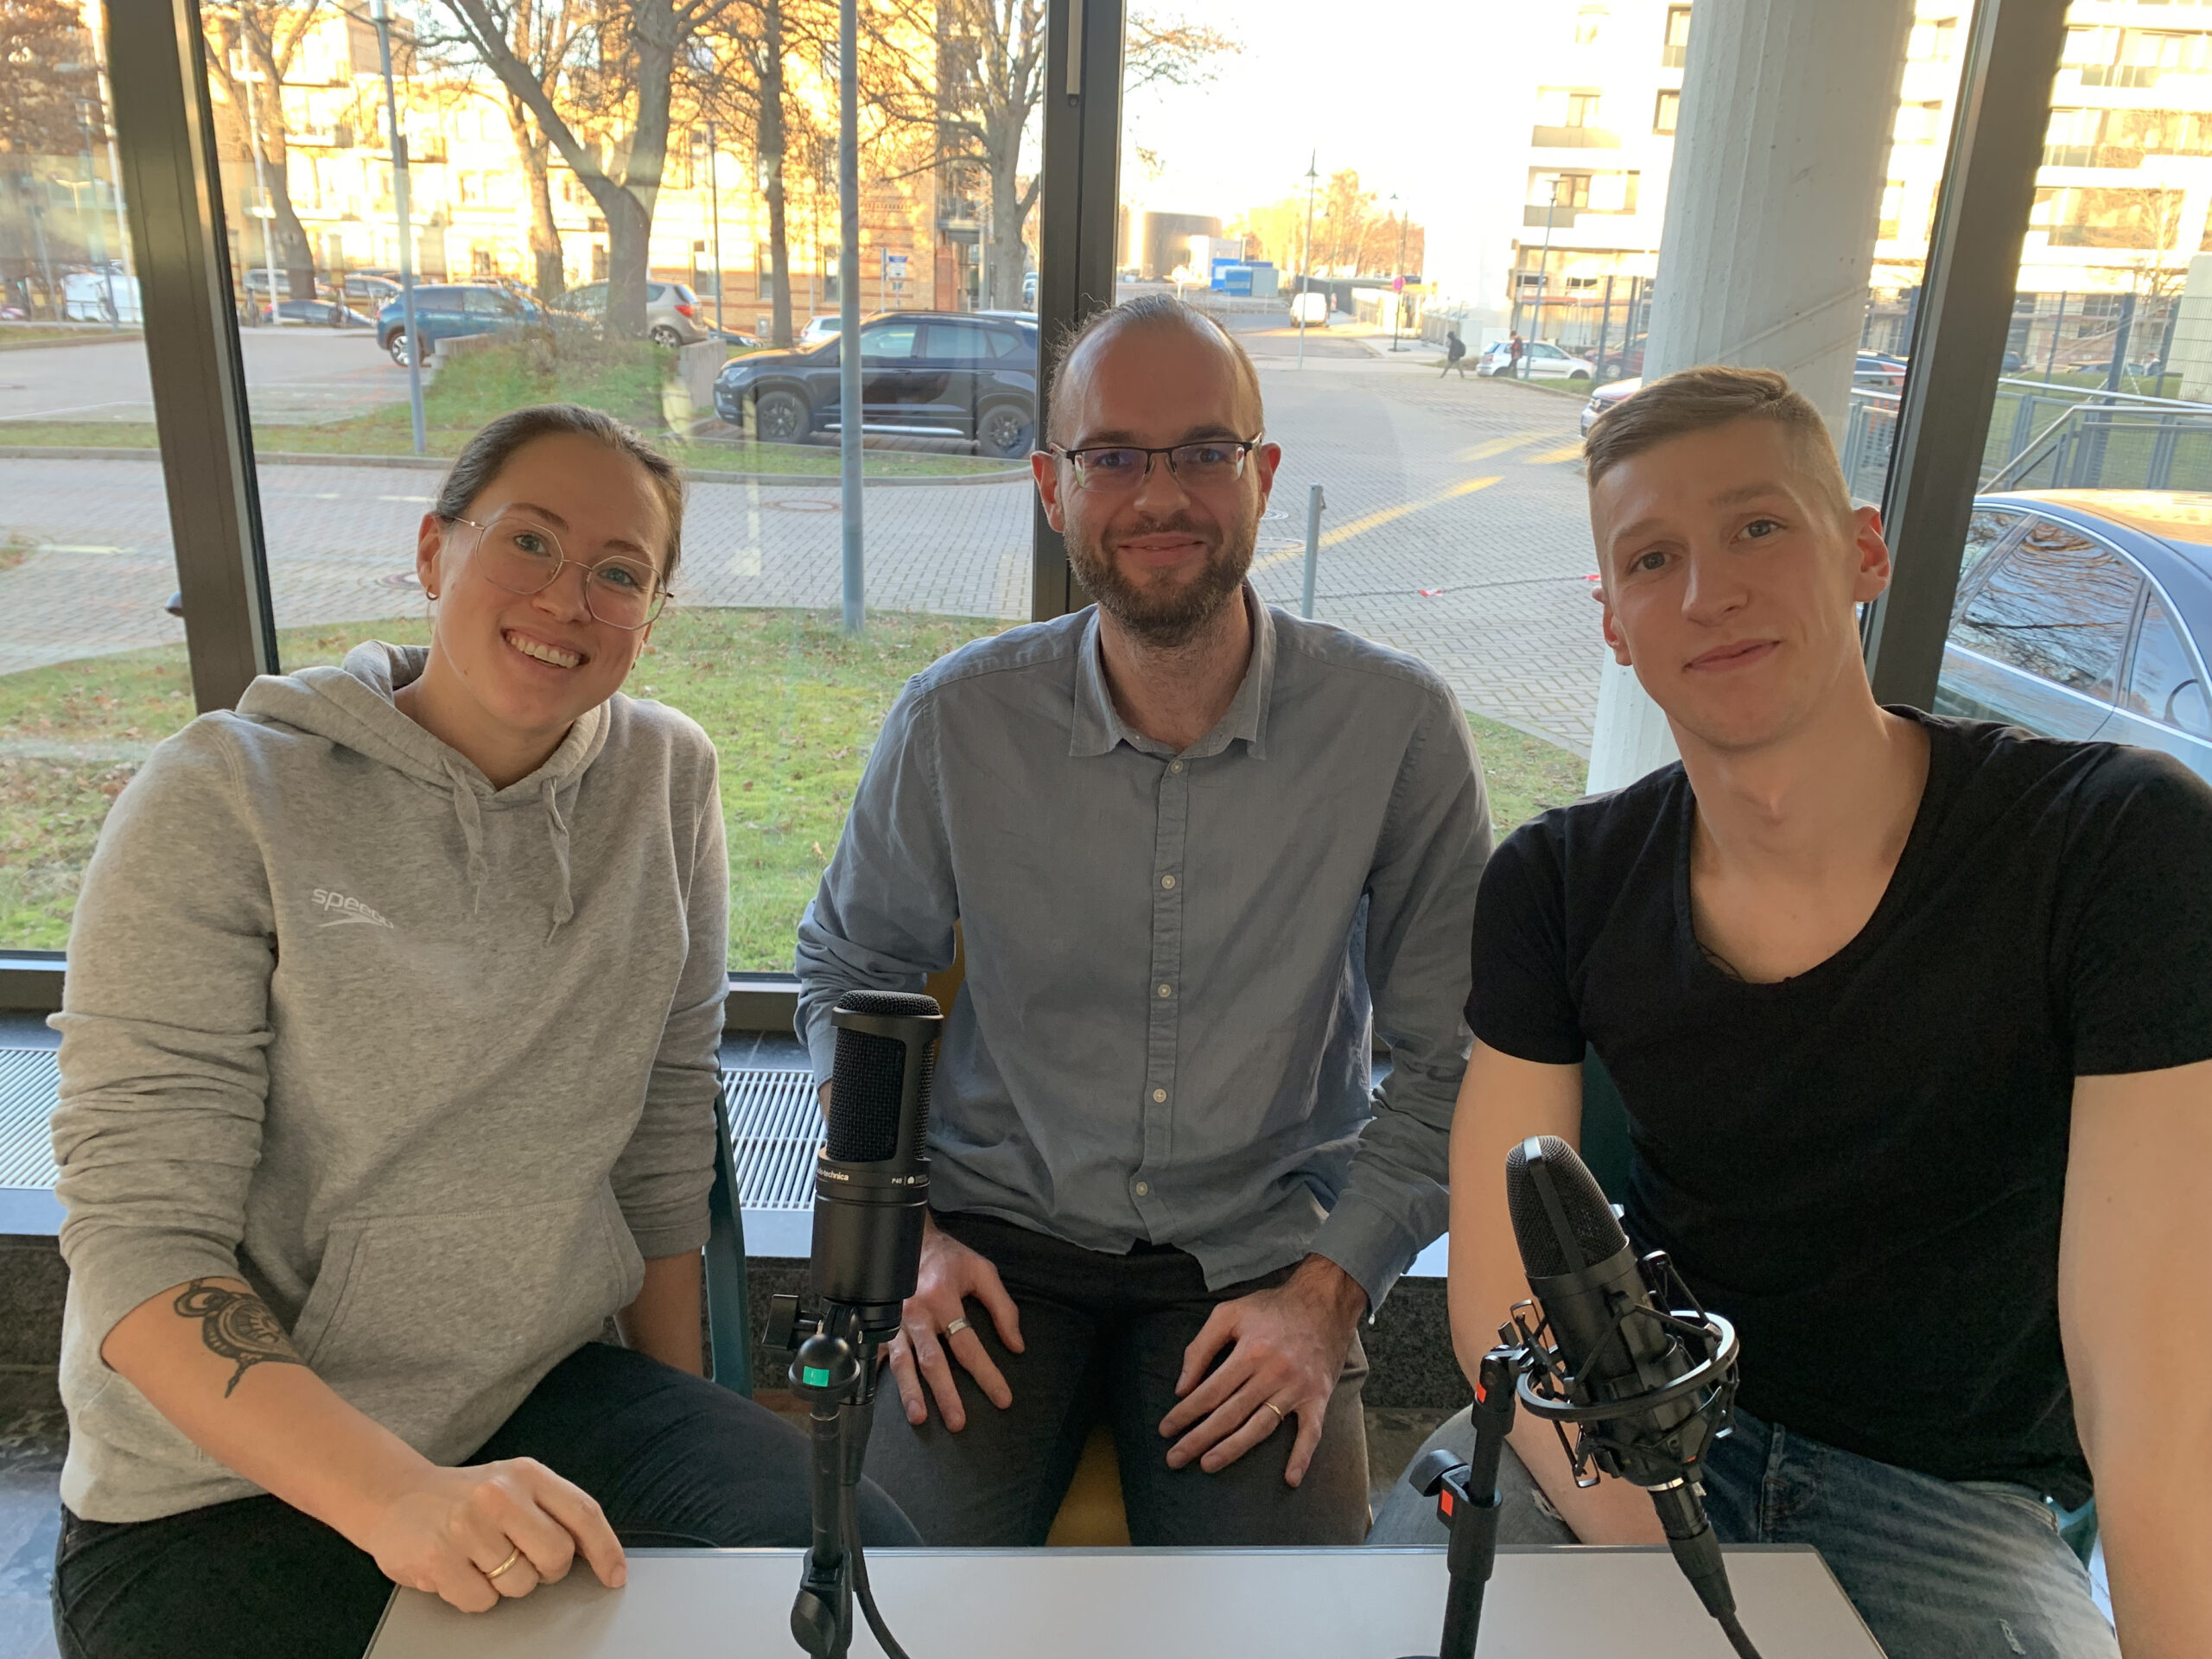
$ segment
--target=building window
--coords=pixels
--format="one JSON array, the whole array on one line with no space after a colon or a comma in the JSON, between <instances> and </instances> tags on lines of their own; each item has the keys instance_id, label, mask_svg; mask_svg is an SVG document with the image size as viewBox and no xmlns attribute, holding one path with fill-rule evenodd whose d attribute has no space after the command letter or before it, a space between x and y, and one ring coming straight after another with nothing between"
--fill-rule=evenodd
<instances>
[{"instance_id":1,"label":"building window","mask_svg":"<svg viewBox=\"0 0 2212 1659\"><path fill-rule=\"evenodd\" d=\"M1666 17L1662 61L1663 68L1681 68L1686 65L1692 8L1686 5L1669 6Z\"/></svg>"},{"instance_id":2,"label":"building window","mask_svg":"<svg viewBox=\"0 0 2212 1659\"><path fill-rule=\"evenodd\" d=\"M1598 114L1602 96L1596 92L1571 92L1567 95L1565 124L1573 127L1592 127L1599 124Z\"/></svg>"},{"instance_id":3,"label":"building window","mask_svg":"<svg viewBox=\"0 0 2212 1659\"><path fill-rule=\"evenodd\" d=\"M1903 181L1891 180L1885 184L1882 196L1878 225L1878 239L1895 241L1897 238L1901 219L1905 188Z\"/></svg>"},{"instance_id":4,"label":"building window","mask_svg":"<svg viewBox=\"0 0 2212 1659\"><path fill-rule=\"evenodd\" d=\"M1576 20L1573 41L1576 46L1586 46L1596 43L1606 13L1600 10L1585 10L1579 14Z\"/></svg>"},{"instance_id":5,"label":"building window","mask_svg":"<svg viewBox=\"0 0 2212 1659\"><path fill-rule=\"evenodd\" d=\"M1944 106L1941 102L1905 103L1900 105L1893 129L1893 142L1909 144L1931 144L1940 142L1945 133Z\"/></svg>"},{"instance_id":6,"label":"building window","mask_svg":"<svg viewBox=\"0 0 2212 1659\"><path fill-rule=\"evenodd\" d=\"M1535 207L1553 206L1560 207L1586 208L1591 205L1592 175L1588 173L1563 173L1532 172L1529 200Z\"/></svg>"},{"instance_id":7,"label":"building window","mask_svg":"<svg viewBox=\"0 0 2212 1659\"><path fill-rule=\"evenodd\" d=\"M1677 90L1662 90L1657 93L1653 127L1654 134L1672 135L1677 130L1681 93Z\"/></svg>"},{"instance_id":8,"label":"building window","mask_svg":"<svg viewBox=\"0 0 2212 1659\"><path fill-rule=\"evenodd\" d=\"M1957 27L1955 17L1928 22L1916 22L1910 32L1908 58L1916 61L1948 61L1955 56Z\"/></svg>"},{"instance_id":9,"label":"building window","mask_svg":"<svg viewBox=\"0 0 2212 1659\"><path fill-rule=\"evenodd\" d=\"M2050 246L2163 251L2174 241L2183 200L2183 193L2175 190L2044 188L2037 190L2030 219L2031 227L2046 232Z\"/></svg>"}]
</instances>

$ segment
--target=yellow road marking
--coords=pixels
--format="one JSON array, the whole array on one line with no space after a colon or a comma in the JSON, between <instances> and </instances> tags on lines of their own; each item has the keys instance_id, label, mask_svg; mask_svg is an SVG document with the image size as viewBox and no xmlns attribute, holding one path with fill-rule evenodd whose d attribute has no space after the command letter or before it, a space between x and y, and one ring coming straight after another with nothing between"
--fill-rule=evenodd
<instances>
[{"instance_id":1,"label":"yellow road marking","mask_svg":"<svg viewBox=\"0 0 2212 1659\"><path fill-rule=\"evenodd\" d=\"M1522 458L1525 464L1553 464L1580 459L1584 452L1583 442L1579 439L1574 442Z\"/></svg>"},{"instance_id":2,"label":"yellow road marking","mask_svg":"<svg viewBox=\"0 0 2212 1659\"><path fill-rule=\"evenodd\" d=\"M1321 547L1333 547L1403 517L1477 492L1502 481L1500 475L1465 480L1424 497L1376 510L1325 531L1320 539ZM1264 568L1305 556L1303 545L1275 552L1255 561L1255 568Z\"/></svg>"},{"instance_id":3,"label":"yellow road marking","mask_svg":"<svg viewBox=\"0 0 2212 1659\"><path fill-rule=\"evenodd\" d=\"M1510 451L1543 436L1545 433L1541 429L1525 431L1479 442L1459 453L1454 458L1458 461L1471 462L1486 460Z\"/></svg>"}]
</instances>

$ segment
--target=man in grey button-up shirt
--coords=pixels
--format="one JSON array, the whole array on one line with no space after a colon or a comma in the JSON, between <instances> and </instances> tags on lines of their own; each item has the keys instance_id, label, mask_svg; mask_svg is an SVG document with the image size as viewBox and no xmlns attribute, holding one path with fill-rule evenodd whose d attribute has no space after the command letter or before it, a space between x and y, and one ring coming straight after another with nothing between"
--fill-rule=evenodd
<instances>
[{"instance_id":1,"label":"man in grey button-up shirt","mask_svg":"<svg viewBox=\"0 0 2212 1659\"><path fill-rule=\"evenodd\" d=\"M1091 1414L1113 1421L1135 1541L1356 1541L1363 1531L1365 1477L1356 1324L1445 1225L1447 1131L1469 1043L1463 1023L1473 900L1491 835L1465 716L1440 677L1408 656L1262 606L1243 580L1279 451L1262 439L1257 376L1230 336L1170 301L1109 312L1071 347L1051 407L1052 453L1036 458L1043 500L1097 607L967 646L915 677L885 723L836 854L799 929L800 1026L823 1080L835 1054L829 1012L848 988L915 990L963 944L967 976L940 1046L931 1133L933 1227L891 1362L906 1414L879 1413L869 1465L935 1544L1042 1542ZM1370 1019L1392 1052L1388 1081L1370 1088ZM1281 1431L1280 1462L1243 1457Z\"/></svg>"}]
</instances>

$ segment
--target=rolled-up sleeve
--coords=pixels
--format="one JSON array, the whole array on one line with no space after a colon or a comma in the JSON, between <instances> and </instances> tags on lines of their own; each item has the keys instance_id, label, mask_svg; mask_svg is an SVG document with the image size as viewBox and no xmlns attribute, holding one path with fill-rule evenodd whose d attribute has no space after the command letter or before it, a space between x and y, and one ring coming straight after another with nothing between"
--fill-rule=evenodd
<instances>
[{"instance_id":1,"label":"rolled-up sleeve","mask_svg":"<svg viewBox=\"0 0 2212 1659\"><path fill-rule=\"evenodd\" d=\"M1420 1250L1442 1232L1447 1216L1446 1176L1451 1123L1471 1045L1464 1014L1470 976L1468 945L1475 901L1493 838L1484 787L1465 719L1448 691L1439 685L1427 702L1400 766L1388 819L1367 889L1366 969L1377 1032L1390 1051L1391 1065L1333 1209L1315 1235L1310 1249L1334 1262L1358 1283L1376 1308Z\"/></svg>"},{"instance_id":2,"label":"rolled-up sleeve","mask_svg":"<svg viewBox=\"0 0 2212 1659\"><path fill-rule=\"evenodd\" d=\"M817 1084L828 1080L833 1068L836 1034L829 1016L844 991L857 988L918 993L928 975L950 965L956 949L957 887L936 764L936 703L922 681L911 683L887 718L867 766L840 843L798 927L795 968L800 982L796 1033L807 1044Z\"/></svg>"},{"instance_id":3,"label":"rolled-up sleeve","mask_svg":"<svg viewBox=\"0 0 2212 1659\"><path fill-rule=\"evenodd\" d=\"M247 1187L259 1160L265 1103L274 925L265 862L243 812L235 758L216 718L207 718L161 745L112 807L87 868L74 913L62 1008L51 1022L61 1033L60 1098L52 1125L58 1197L67 1211L59 1242L70 1271L73 1310L97 1345L130 1312L163 1290L199 1277L237 1276Z\"/></svg>"},{"instance_id":4,"label":"rolled-up sleeve","mask_svg":"<svg viewBox=\"0 0 2212 1659\"><path fill-rule=\"evenodd\" d=\"M716 1095L728 977L728 870L715 755L702 733L694 801L696 811L684 903L688 943L685 961L649 1075L641 1116L610 1176L615 1196L640 1253L648 1260L697 1251L711 1230L708 1198L714 1179Z\"/></svg>"}]
</instances>

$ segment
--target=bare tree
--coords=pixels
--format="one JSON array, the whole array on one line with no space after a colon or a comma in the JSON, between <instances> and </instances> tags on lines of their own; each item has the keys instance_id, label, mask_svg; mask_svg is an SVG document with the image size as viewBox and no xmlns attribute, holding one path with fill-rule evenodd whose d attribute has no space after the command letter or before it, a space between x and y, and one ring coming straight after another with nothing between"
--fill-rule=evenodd
<instances>
[{"instance_id":1,"label":"bare tree","mask_svg":"<svg viewBox=\"0 0 2212 1659\"><path fill-rule=\"evenodd\" d=\"M223 90L235 124L234 142L249 161L259 160L261 177L266 183L278 252L290 297L312 300L316 290L314 252L289 196L287 136L281 88L303 41L315 30L322 10L322 0L227 0L207 15L207 63ZM270 295L271 305L284 296Z\"/></svg>"},{"instance_id":2,"label":"bare tree","mask_svg":"<svg viewBox=\"0 0 2212 1659\"><path fill-rule=\"evenodd\" d=\"M540 69L514 48L517 0L442 0L476 54L531 116L537 131L565 161L605 218L609 240L608 328L622 335L644 335L650 238L670 140L677 65L688 43L737 0L598 0L588 29L578 19L575 58L549 86ZM606 164L585 130L594 122L603 130L620 130L627 143L611 146ZM622 155L620 177L611 172L613 154ZM556 87L571 107L565 112L556 102Z\"/></svg>"},{"instance_id":3,"label":"bare tree","mask_svg":"<svg viewBox=\"0 0 2212 1659\"><path fill-rule=\"evenodd\" d=\"M78 101L99 97L89 40L79 7L61 0L0 0L0 151L18 156L66 155L78 151L81 140Z\"/></svg>"},{"instance_id":4,"label":"bare tree","mask_svg":"<svg viewBox=\"0 0 2212 1659\"><path fill-rule=\"evenodd\" d=\"M1025 142L1043 92L1046 10L1043 0L887 0L868 13L866 67L875 105L889 124L931 131L937 145L933 163L949 182L972 168L987 180L990 238L985 302L990 308L1015 308L1020 304L1029 219L1035 206L1040 179L1022 170ZM1242 48L1219 31L1185 22L1135 16L1126 29L1124 86L1132 89L1154 84L1189 85L1211 78L1213 59Z\"/></svg>"}]
</instances>

